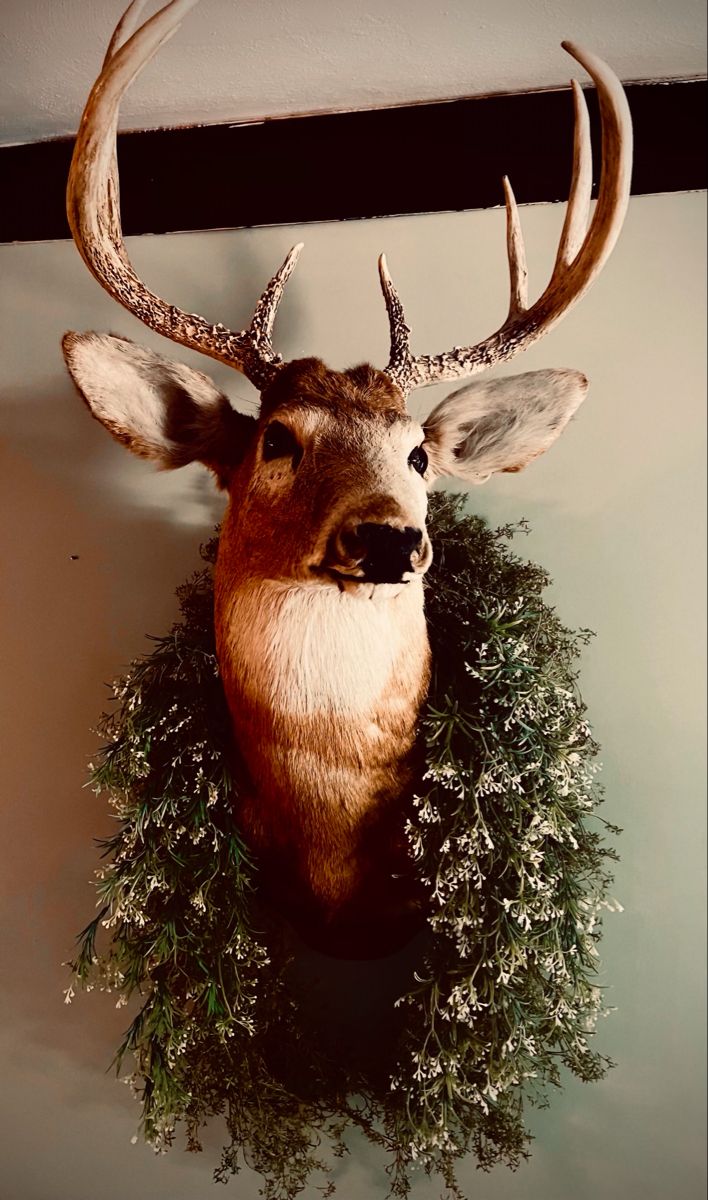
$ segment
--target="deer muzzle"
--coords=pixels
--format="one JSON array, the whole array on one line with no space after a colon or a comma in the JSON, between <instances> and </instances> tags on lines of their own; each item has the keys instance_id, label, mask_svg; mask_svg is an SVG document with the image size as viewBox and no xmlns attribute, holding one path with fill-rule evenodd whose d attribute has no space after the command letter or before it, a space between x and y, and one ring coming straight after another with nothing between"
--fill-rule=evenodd
<instances>
[{"instance_id":1,"label":"deer muzzle","mask_svg":"<svg viewBox=\"0 0 708 1200\"><path fill-rule=\"evenodd\" d=\"M432 556L429 541L424 531L416 527L369 521L365 522L347 522L339 531L334 538L330 569L336 574L370 583L406 583L406 575L421 574L428 568Z\"/></svg>"}]
</instances>

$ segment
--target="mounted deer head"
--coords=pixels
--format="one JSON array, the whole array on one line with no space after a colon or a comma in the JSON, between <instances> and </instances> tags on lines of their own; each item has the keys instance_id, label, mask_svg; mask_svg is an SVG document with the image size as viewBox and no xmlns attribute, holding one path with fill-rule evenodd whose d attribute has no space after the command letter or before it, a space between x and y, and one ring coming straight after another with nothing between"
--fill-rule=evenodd
<instances>
[{"instance_id":1,"label":"mounted deer head","mask_svg":"<svg viewBox=\"0 0 708 1200\"><path fill-rule=\"evenodd\" d=\"M518 471L552 444L584 398L587 382L577 371L551 370L466 385L439 403L421 426L406 413L406 395L414 388L475 375L516 355L550 330L589 287L614 247L628 202L631 164L631 125L624 92L610 69L593 55L564 42L565 49L587 69L599 91L604 161L597 204L590 220L591 158L587 112L580 87L573 82L576 118L574 163L567 214L550 283L538 300L528 304L523 240L514 195L505 180L511 300L505 324L481 343L431 356L412 356L403 310L382 255L379 271L391 332L390 360L384 371L365 365L337 373L315 358L282 362L271 341L277 307L302 246L295 246L260 298L248 329L234 332L177 309L151 292L133 271L122 239L115 148L119 102L127 87L197 0L173 0L135 31L140 4L132 3L115 32L82 118L68 184L68 215L75 241L89 269L110 294L153 330L242 371L262 393L258 419L238 414L207 376L121 338L93 333L65 335L63 348L70 372L94 416L130 449L166 468L202 461L229 493L215 576L217 650L236 743L251 783L235 801L235 819L261 859L266 880L308 940L336 954L367 955L388 951L407 936L419 918L420 905L405 848L402 818L419 770L417 722L429 679L429 651L423 608L423 577L433 557L425 526L427 489L446 473L479 484L497 471Z\"/></svg>"}]
</instances>

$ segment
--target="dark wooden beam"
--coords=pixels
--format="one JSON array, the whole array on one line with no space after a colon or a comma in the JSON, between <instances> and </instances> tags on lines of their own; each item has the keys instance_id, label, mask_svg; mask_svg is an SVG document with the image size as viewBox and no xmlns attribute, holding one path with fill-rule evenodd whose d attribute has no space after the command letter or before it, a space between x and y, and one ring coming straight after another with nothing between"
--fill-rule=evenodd
<instances>
[{"instance_id":1,"label":"dark wooden beam","mask_svg":"<svg viewBox=\"0 0 708 1200\"><path fill-rule=\"evenodd\" d=\"M372 110L267 120L259 124L205 126L121 134L119 146L124 232L130 234L297 223L491 207L501 203L501 176L510 175L519 203L555 201L567 196L572 147L572 102L567 89L466 99ZM636 143L633 195L706 188L706 80L626 85L634 122ZM73 142L71 138L0 148L0 242L65 238L64 188ZM595 91L588 91L596 159L599 163Z\"/></svg>"}]
</instances>

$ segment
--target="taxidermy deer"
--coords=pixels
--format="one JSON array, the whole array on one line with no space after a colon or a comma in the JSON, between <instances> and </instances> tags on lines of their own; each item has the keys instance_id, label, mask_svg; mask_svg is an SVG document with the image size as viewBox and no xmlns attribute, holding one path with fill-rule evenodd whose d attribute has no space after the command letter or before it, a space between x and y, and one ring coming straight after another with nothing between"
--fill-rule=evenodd
<instances>
[{"instance_id":1,"label":"taxidermy deer","mask_svg":"<svg viewBox=\"0 0 708 1200\"><path fill-rule=\"evenodd\" d=\"M125 90L196 1L173 0L136 30L139 3L131 4L117 28L83 114L68 183L68 217L79 252L100 284L153 331L242 371L262 394L258 419L236 412L207 376L117 336L67 333L63 342L68 369L95 418L132 451L167 469L200 460L229 494L215 572L215 626L218 658L237 747L251 783L235 801L235 819L258 858L267 886L309 942L337 955L372 956L402 945L421 916L403 831L404 815L419 776L417 721L430 679L423 582L433 554L425 526L427 489L444 474L481 484L494 472L520 470L554 442L585 396L587 381L577 370L546 370L465 385L438 404L421 425L406 412L406 396L414 388L474 376L516 355L549 331L588 289L613 249L626 211L631 171L631 123L623 89L610 69L594 55L564 42L564 47L589 73L597 87L601 111L603 164L597 204L590 217L592 166L587 112L580 87L574 82L576 125L570 198L552 277L538 301L528 303L524 247L515 199L505 180L511 306L501 328L478 344L414 357L404 314L382 255L378 265L392 341L386 368L361 365L339 373L315 357L283 362L270 341L277 307L302 246L294 247L261 296L248 329L235 332L178 309L151 292L132 269L121 234L115 143L119 104Z\"/></svg>"}]
</instances>

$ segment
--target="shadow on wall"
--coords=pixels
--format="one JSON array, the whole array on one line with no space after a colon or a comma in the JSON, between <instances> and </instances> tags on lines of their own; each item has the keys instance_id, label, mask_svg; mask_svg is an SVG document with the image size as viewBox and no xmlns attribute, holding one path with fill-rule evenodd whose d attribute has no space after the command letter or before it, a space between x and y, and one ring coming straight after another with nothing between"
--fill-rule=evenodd
<instances>
[{"instance_id":1,"label":"shadow on wall","mask_svg":"<svg viewBox=\"0 0 708 1200\"><path fill-rule=\"evenodd\" d=\"M0 905L5 961L13 964L3 980L2 1000L32 1028L31 1040L104 1070L127 1020L109 1000L67 1010L61 1001L70 976L62 964L73 952L72 938L91 916L95 897L89 883L99 859L92 839L106 835L112 827L106 801L85 788L87 762L99 746L92 729L108 700L106 685L137 655L150 649L145 633L164 634L178 613L173 590L199 565L198 546L219 519L222 503L206 471L186 470L169 481L110 442L104 430L90 419L69 381L39 391L16 387L3 394L2 478L11 503L0 514L5 586L2 599L3 677L8 682L2 755L3 841L11 851L0 875Z\"/></svg>"},{"instance_id":2,"label":"shadow on wall","mask_svg":"<svg viewBox=\"0 0 708 1200\"><path fill-rule=\"evenodd\" d=\"M150 463L137 459L112 439L98 422L94 420L67 376L61 389L39 395L36 390L24 387L7 389L2 396L3 425L7 440L25 460L41 466L44 477L53 481L66 493L89 503L96 517L121 527L145 521L158 514L164 526L187 527L187 535L194 540L195 530L208 529L220 520L224 502L209 471L196 463L175 472L160 472ZM31 411L32 423L26 418Z\"/></svg>"}]
</instances>

